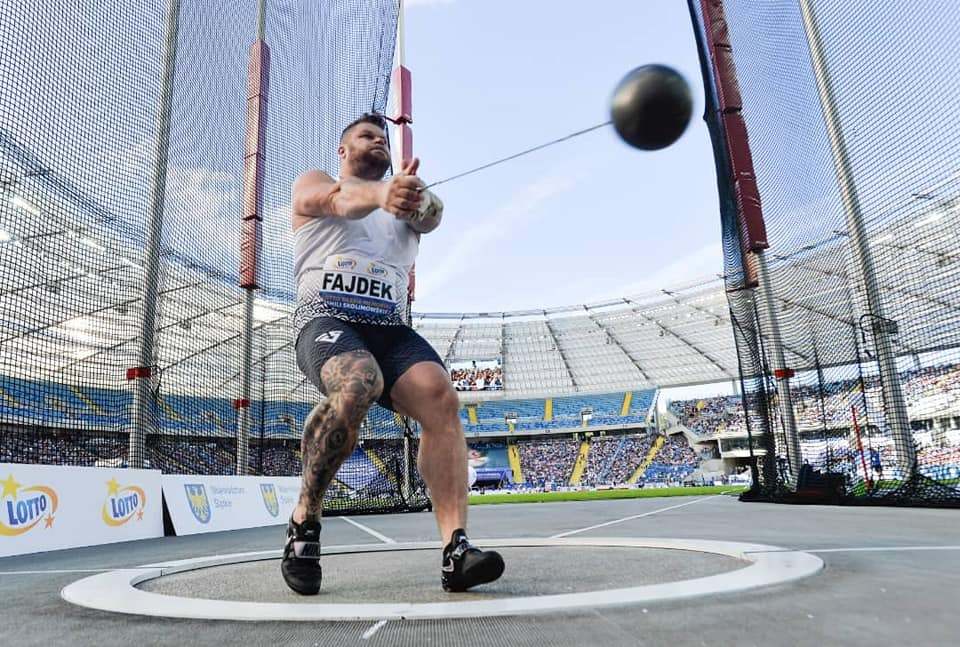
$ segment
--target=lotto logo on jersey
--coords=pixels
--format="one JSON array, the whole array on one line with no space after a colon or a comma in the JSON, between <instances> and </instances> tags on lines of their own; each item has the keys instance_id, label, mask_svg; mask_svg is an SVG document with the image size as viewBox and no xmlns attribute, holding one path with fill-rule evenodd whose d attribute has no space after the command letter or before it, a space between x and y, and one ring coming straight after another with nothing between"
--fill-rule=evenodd
<instances>
[{"instance_id":1,"label":"lotto logo on jersey","mask_svg":"<svg viewBox=\"0 0 960 647\"><path fill-rule=\"evenodd\" d=\"M123 525L135 517L140 522L143 517L146 500L145 492L141 487L134 485L127 485L123 486L113 477L107 484L107 495L101 510L101 517L105 524L114 527Z\"/></svg>"},{"instance_id":2,"label":"lotto logo on jersey","mask_svg":"<svg viewBox=\"0 0 960 647\"><path fill-rule=\"evenodd\" d=\"M385 267L378 265L372 262L367 269L368 273L374 276L384 276L387 274L387 270Z\"/></svg>"},{"instance_id":3,"label":"lotto logo on jersey","mask_svg":"<svg viewBox=\"0 0 960 647\"><path fill-rule=\"evenodd\" d=\"M357 262L355 259L343 257L338 257L336 263L336 269L353 269L357 266Z\"/></svg>"},{"instance_id":4,"label":"lotto logo on jersey","mask_svg":"<svg viewBox=\"0 0 960 647\"><path fill-rule=\"evenodd\" d=\"M53 488L43 485L31 485L25 487L10 474L6 480L0 481L2 488L0 495L0 536L15 536L23 534L38 526L39 522L44 521L43 528L51 528L58 505L58 496Z\"/></svg>"}]
</instances>

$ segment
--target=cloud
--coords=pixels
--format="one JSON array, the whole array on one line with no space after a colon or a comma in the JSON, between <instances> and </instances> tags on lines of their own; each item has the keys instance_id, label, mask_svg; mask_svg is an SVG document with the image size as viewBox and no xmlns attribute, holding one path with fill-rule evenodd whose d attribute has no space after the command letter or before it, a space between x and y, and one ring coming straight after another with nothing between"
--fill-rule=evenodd
<instances>
[{"instance_id":1,"label":"cloud","mask_svg":"<svg viewBox=\"0 0 960 647\"><path fill-rule=\"evenodd\" d=\"M417 298L421 299L447 285L458 276L474 270L474 266L464 260L475 257L478 249L489 249L490 244L499 239L507 238L522 225L544 214L540 209L543 204L560 194L570 190L575 182L573 175L558 175L554 174L542 178L527 185L515 194L503 205L458 235L457 242L449 247L439 261L430 263L430 270L417 278Z\"/></svg>"}]
</instances>

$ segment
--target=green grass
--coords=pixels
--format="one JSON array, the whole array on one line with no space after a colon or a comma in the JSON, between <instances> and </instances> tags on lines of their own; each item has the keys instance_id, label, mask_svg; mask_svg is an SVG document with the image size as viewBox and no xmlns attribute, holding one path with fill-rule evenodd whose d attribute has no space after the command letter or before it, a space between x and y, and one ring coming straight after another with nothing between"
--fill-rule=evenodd
<instances>
[{"instance_id":1,"label":"green grass","mask_svg":"<svg viewBox=\"0 0 960 647\"><path fill-rule=\"evenodd\" d=\"M873 492L880 491L884 493L890 492L903 485L903 480L898 480L887 479L873 482ZM867 494L865 482L859 482L850 490L850 495L855 496L864 496ZM945 479L934 481L942 486L955 487L960 484L960 479Z\"/></svg>"},{"instance_id":2,"label":"green grass","mask_svg":"<svg viewBox=\"0 0 960 647\"><path fill-rule=\"evenodd\" d=\"M683 487L603 490L596 491L592 490L565 492L470 495L469 504L474 505L512 503L535 503L561 501L578 501L606 499L650 498L680 496L689 496L741 492L745 486L724 486Z\"/></svg>"},{"instance_id":3,"label":"green grass","mask_svg":"<svg viewBox=\"0 0 960 647\"><path fill-rule=\"evenodd\" d=\"M886 479L887 480L873 481L873 491L881 490L882 491L888 492L897 488L904 483L900 480L896 480ZM866 482L859 482L850 490L850 494L854 496L863 496L867 495Z\"/></svg>"}]
</instances>

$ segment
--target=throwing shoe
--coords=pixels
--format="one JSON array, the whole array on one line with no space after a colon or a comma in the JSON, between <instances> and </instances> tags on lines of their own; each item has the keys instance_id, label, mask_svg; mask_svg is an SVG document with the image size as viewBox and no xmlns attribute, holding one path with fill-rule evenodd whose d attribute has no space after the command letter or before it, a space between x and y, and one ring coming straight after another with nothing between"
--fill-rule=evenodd
<instances>
[{"instance_id":1,"label":"throwing shoe","mask_svg":"<svg viewBox=\"0 0 960 647\"><path fill-rule=\"evenodd\" d=\"M448 592L462 592L472 587L494 581L500 577L504 571L505 566L501 555L494 551L482 551L470 543L463 529L457 529L452 534L451 541L443 550L443 558L441 570L441 578L443 589Z\"/></svg>"},{"instance_id":2,"label":"throwing shoe","mask_svg":"<svg viewBox=\"0 0 960 647\"><path fill-rule=\"evenodd\" d=\"M289 588L302 595L316 595L320 589L322 577L322 571L320 563L321 547L319 538L321 527L320 522L306 520L299 525L291 518L288 524L286 542L284 546L281 570L284 579Z\"/></svg>"}]
</instances>

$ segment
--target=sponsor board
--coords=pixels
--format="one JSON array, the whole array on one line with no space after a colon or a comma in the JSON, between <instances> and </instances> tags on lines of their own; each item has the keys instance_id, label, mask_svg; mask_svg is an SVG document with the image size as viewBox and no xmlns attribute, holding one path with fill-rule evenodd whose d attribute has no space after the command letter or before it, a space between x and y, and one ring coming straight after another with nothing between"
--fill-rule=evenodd
<instances>
[{"instance_id":1,"label":"sponsor board","mask_svg":"<svg viewBox=\"0 0 960 647\"><path fill-rule=\"evenodd\" d=\"M165 501L177 535L184 535L283 524L288 520L299 497L300 477L210 476L162 475L161 480Z\"/></svg>"},{"instance_id":2,"label":"sponsor board","mask_svg":"<svg viewBox=\"0 0 960 647\"><path fill-rule=\"evenodd\" d=\"M0 463L0 557L68 548L103 544L163 536L160 471L150 470L50 466Z\"/></svg>"}]
</instances>

